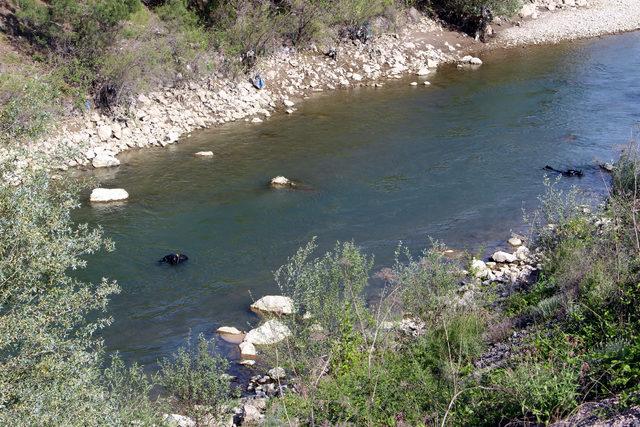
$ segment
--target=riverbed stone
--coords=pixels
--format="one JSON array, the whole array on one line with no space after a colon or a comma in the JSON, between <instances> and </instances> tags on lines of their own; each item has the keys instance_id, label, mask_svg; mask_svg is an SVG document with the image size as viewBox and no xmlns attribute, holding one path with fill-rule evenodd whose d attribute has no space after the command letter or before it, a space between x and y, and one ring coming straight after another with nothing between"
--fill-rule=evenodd
<instances>
[{"instance_id":1,"label":"riverbed stone","mask_svg":"<svg viewBox=\"0 0 640 427\"><path fill-rule=\"evenodd\" d=\"M513 237L509 238L508 243L512 246L517 247L522 245L522 241L519 237L515 236L511 236Z\"/></svg>"},{"instance_id":2,"label":"riverbed stone","mask_svg":"<svg viewBox=\"0 0 640 427\"><path fill-rule=\"evenodd\" d=\"M481 260L475 259L473 259L471 263L471 268L473 273L476 278L485 278L489 275L490 271L485 262Z\"/></svg>"},{"instance_id":3,"label":"riverbed stone","mask_svg":"<svg viewBox=\"0 0 640 427\"><path fill-rule=\"evenodd\" d=\"M102 152L96 155L92 160L92 164L94 168L102 168L119 166L120 162L117 158L110 154Z\"/></svg>"},{"instance_id":4,"label":"riverbed stone","mask_svg":"<svg viewBox=\"0 0 640 427\"><path fill-rule=\"evenodd\" d=\"M200 151L198 152L197 152L193 155L200 157L211 157L214 155L212 151Z\"/></svg>"},{"instance_id":5,"label":"riverbed stone","mask_svg":"<svg viewBox=\"0 0 640 427\"><path fill-rule=\"evenodd\" d=\"M248 332L244 340L255 345L272 345L278 343L291 336L291 331L285 324L278 320L274 319L271 319L258 327Z\"/></svg>"},{"instance_id":6,"label":"riverbed stone","mask_svg":"<svg viewBox=\"0 0 640 427\"><path fill-rule=\"evenodd\" d=\"M244 341L239 344L240 353L242 359L252 359L256 357L257 353L256 349L253 343L245 341Z\"/></svg>"},{"instance_id":7,"label":"riverbed stone","mask_svg":"<svg viewBox=\"0 0 640 427\"><path fill-rule=\"evenodd\" d=\"M286 377L286 373L283 367L276 367L274 368L269 370L268 373L269 377L275 381L281 380L285 378Z\"/></svg>"},{"instance_id":8,"label":"riverbed stone","mask_svg":"<svg viewBox=\"0 0 640 427\"><path fill-rule=\"evenodd\" d=\"M216 331L224 341L235 344L241 343L244 339L246 334L238 329L234 327L226 326L221 326Z\"/></svg>"},{"instance_id":9,"label":"riverbed stone","mask_svg":"<svg viewBox=\"0 0 640 427\"><path fill-rule=\"evenodd\" d=\"M286 296L274 295L268 295L261 298L252 304L251 303L250 309L257 314L266 315L289 315L294 313L294 303L292 299Z\"/></svg>"},{"instance_id":10,"label":"riverbed stone","mask_svg":"<svg viewBox=\"0 0 640 427\"><path fill-rule=\"evenodd\" d=\"M102 125L97 128L97 134L100 140L104 142L111 138L112 133L112 129L111 126L107 125Z\"/></svg>"},{"instance_id":11,"label":"riverbed stone","mask_svg":"<svg viewBox=\"0 0 640 427\"><path fill-rule=\"evenodd\" d=\"M90 197L90 202L103 202L120 201L128 199L129 195L126 190L119 188L108 189L106 188L97 188L92 190Z\"/></svg>"},{"instance_id":12,"label":"riverbed stone","mask_svg":"<svg viewBox=\"0 0 640 427\"><path fill-rule=\"evenodd\" d=\"M276 188L281 188L290 187L294 185L292 181L287 178L283 176L276 176L270 180L270 183L271 187Z\"/></svg>"},{"instance_id":13,"label":"riverbed stone","mask_svg":"<svg viewBox=\"0 0 640 427\"><path fill-rule=\"evenodd\" d=\"M502 251L497 251L492 255L492 259L497 262L500 263L510 263L514 262L518 259L515 255Z\"/></svg>"}]
</instances>

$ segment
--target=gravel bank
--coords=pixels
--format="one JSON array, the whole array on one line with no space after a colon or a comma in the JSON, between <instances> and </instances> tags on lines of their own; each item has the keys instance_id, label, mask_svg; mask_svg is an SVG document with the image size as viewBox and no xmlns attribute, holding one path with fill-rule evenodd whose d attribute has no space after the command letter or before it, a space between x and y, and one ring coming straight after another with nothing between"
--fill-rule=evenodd
<instances>
[{"instance_id":1,"label":"gravel bank","mask_svg":"<svg viewBox=\"0 0 640 427\"><path fill-rule=\"evenodd\" d=\"M589 0L587 8L574 8L559 10L551 12L545 7L539 8L540 14L538 18L524 22L520 25L507 29L499 34L494 43L503 46L508 46L549 43L630 31L640 29L640 0Z\"/></svg>"}]
</instances>

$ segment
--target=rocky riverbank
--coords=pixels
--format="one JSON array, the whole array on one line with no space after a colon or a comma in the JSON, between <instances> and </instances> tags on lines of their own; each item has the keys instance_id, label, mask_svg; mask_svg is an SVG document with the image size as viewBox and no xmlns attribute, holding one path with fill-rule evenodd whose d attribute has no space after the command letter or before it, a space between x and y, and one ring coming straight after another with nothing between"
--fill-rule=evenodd
<instances>
[{"instance_id":1,"label":"rocky riverbank","mask_svg":"<svg viewBox=\"0 0 640 427\"><path fill-rule=\"evenodd\" d=\"M519 15L510 20L496 18L489 29L493 36L492 42L485 45L464 34L448 30L440 24L412 9L400 18L395 33L389 21L381 19L373 25L379 35L365 43L355 40L345 40L335 46L314 46L304 53L291 48L283 48L272 56L260 60L255 69L265 80L266 88L257 90L246 76L234 78L217 71L206 78L138 96L128 107L105 113L89 111L80 116L70 117L56 126L51 135L32 144L18 156L11 153L17 171L43 157L48 166L62 170L72 167L117 167L120 163L116 156L125 150L174 144L193 131L236 121L244 121L256 126L275 113L296 114L296 104L315 93L359 86L382 86L386 80L416 75L415 85L428 86L428 77L443 63L459 62L465 66L477 66L482 62L467 54L490 48L530 43L552 42L582 36L588 36L640 28L640 0L617 0L611 3L600 0L538 0L538 3L526 3ZM335 50L335 55L326 55L331 50Z\"/></svg>"}]
</instances>

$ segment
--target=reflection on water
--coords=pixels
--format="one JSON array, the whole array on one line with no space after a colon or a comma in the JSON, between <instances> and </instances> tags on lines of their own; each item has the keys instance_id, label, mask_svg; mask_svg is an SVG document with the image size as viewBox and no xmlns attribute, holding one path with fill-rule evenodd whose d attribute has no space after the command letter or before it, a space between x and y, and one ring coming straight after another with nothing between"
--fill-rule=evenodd
<instances>
[{"instance_id":1,"label":"reflection on water","mask_svg":"<svg viewBox=\"0 0 640 427\"><path fill-rule=\"evenodd\" d=\"M386 85L384 89L360 89L315 97L303 104L294 116L276 116L261 125L235 124L195 134L188 142L165 149L152 149L126 154L121 167L95 174L105 186L124 187L131 197L123 206L84 206L77 219L101 225L117 244L117 252L90 259L90 269L80 274L95 281L105 275L119 281L124 291L113 299L111 310L116 322L104 334L108 349L120 351L127 359L149 363L172 351L191 331L212 336L217 326L228 324L246 328L257 319L247 310L252 298L275 291L271 273L298 247L317 234L322 250L331 247L336 240L354 240L375 257L379 266L389 263L399 239L415 250L425 245L430 235L456 248L495 244L521 225L522 207L533 207L542 188L543 166L580 167L616 158L615 147L627 142L632 124L640 118L640 34L630 34L564 46L516 50L489 54L479 71L443 70L433 77L431 87L409 87L408 80ZM278 174L300 181L308 191L274 191L267 188L267 181ZM602 189L603 176L596 168L589 168L578 183L586 188ZM190 261L174 268L155 262L171 251L185 252ZM196 158L193 153L206 150L214 152L214 158Z\"/></svg>"}]
</instances>

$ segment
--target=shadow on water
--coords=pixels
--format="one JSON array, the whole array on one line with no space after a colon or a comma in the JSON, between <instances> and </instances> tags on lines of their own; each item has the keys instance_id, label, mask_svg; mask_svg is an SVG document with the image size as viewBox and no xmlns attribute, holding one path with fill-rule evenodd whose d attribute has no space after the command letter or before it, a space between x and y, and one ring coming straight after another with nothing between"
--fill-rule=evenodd
<instances>
[{"instance_id":1,"label":"shadow on water","mask_svg":"<svg viewBox=\"0 0 640 427\"><path fill-rule=\"evenodd\" d=\"M95 207L86 205L77 213L78 220L101 225L116 243L118 251L90 259L89 268L80 275L94 281L105 275L119 281L124 291L114 298L110 309L116 323L103 333L109 350L118 350L129 360L151 363L175 350L191 330L209 336L223 323L248 329L257 319L247 310L252 298L276 291L271 273L301 245L317 234L322 251L331 247L336 240L354 240L375 257L378 265L388 264L400 239L414 251L426 245L429 235L459 249L499 244L511 230L521 228L522 208L533 208L542 188L543 166L576 167L616 158L615 147L626 142L632 125L640 116L640 78L640 34L630 34L554 47L519 49L488 54L483 67L473 72L446 67L431 78L432 86L409 87L408 81L391 82L382 89L360 89L318 96L300 105L300 110L290 118L278 115L259 125L240 123L198 133L178 146L127 153L120 168L95 174L104 186L125 187L132 197L122 206ZM265 183L275 175L294 177L314 191L275 191L267 189ZM576 183L595 192L602 188L602 172L589 167ZM189 254L190 261L173 269L154 262L173 250ZM195 158L192 153L211 149L214 158ZM233 358L233 346L223 347Z\"/></svg>"}]
</instances>

